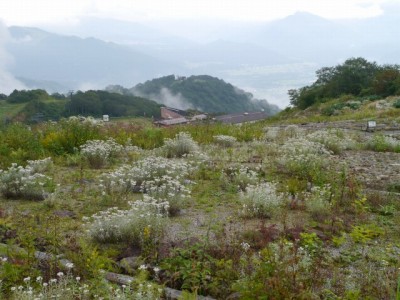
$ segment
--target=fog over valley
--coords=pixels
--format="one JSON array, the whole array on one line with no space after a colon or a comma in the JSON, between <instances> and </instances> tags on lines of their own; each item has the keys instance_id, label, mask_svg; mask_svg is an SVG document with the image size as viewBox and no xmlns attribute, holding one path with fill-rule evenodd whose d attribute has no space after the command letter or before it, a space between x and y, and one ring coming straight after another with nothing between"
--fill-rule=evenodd
<instances>
[{"instance_id":1,"label":"fog over valley","mask_svg":"<svg viewBox=\"0 0 400 300\"><path fill-rule=\"evenodd\" d=\"M126 20L113 17L84 15L77 17L70 23L38 22L24 26L17 24L0 25L0 92L8 94L14 89L29 88L43 88L50 92L66 92L70 90L104 89L107 85L119 85L128 88L152 79L173 74L181 76L206 75L217 77L253 94L257 99L264 99L283 108L289 104L288 90L309 84L315 80L315 71L322 67L338 64L351 57L361 57L383 64L400 64L400 45L397 40L400 32L397 25L400 15L400 5L392 1L380 6L381 14L362 18L330 19L307 12L300 11L272 20L240 20L195 18ZM162 92L179 102L179 95L170 95L168 90ZM187 104L181 103L180 108L186 108Z\"/></svg>"}]
</instances>

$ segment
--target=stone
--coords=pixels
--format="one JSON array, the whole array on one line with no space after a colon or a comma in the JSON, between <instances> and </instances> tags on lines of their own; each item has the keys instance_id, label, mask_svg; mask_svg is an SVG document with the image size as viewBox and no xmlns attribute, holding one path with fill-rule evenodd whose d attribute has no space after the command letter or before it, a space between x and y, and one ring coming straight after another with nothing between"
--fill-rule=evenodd
<instances>
[{"instance_id":1,"label":"stone","mask_svg":"<svg viewBox=\"0 0 400 300\"><path fill-rule=\"evenodd\" d=\"M238 292L236 292L232 294L227 297L226 300L237 300L241 298L241 294Z\"/></svg>"},{"instance_id":2,"label":"stone","mask_svg":"<svg viewBox=\"0 0 400 300\"><path fill-rule=\"evenodd\" d=\"M108 281L122 285L130 285L130 283L134 281L134 277L129 276L110 272L106 272L105 275L106 280L108 280Z\"/></svg>"},{"instance_id":3,"label":"stone","mask_svg":"<svg viewBox=\"0 0 400 300\"><path fill-rule=\"evenodd\" d=\"M132 273L139 268L139 266L143 264L143 260L138 256L133 256L129 257L126 257L120 260L119 264L118 265L128 273Z\"/></svg>"}]
</instances>

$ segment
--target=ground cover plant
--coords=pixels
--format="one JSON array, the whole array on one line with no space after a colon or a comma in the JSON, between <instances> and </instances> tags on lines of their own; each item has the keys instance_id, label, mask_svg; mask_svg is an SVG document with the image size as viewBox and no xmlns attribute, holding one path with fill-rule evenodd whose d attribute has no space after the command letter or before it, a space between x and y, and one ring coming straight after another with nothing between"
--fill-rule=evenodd
<instances>
[{"instance_id":1,"label":"ground cover plant","mask_svg":"<svg viewBox=\"0 0 400 300\"><path fill-rule=\"evenodd\" d=\"M0 129L0 136L5 137L0 146L0 299L49 299L61 296L66 299L164 299L169 288L185 291L184 300L201 295L221 299L233 298L240 299L395 299L400 297L400 236L397 229L400 224L398 184L400 180L398 138L392 131L371 132L328 126L324 123L288 125L268 121L240 126L210 124L163 128L154 128L146 122L138 121L103 124L90 119L73 118L31 126L12 124ZM34 147L30 153L25 139L18 142L13 135L29 139Z\"/></svg>"}]
</instances>

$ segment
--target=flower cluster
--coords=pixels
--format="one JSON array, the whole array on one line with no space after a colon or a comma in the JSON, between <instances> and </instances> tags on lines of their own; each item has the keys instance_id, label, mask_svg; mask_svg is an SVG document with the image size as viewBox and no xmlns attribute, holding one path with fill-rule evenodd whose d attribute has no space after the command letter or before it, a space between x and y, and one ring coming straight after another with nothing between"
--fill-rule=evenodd
<instances>
[{"instance_id":1,"label":"flower cluster","mask_svg":"<svg viewBox=\"0 0 400 300\"><path fill-rule=\"evenodd\" d=\"M244 192L240 192L240 201L243 207L242 212L243 215L249 217L270 217L280 209L284 203L284 195L277 192L277 188L275 183L265 182L258 185L249 185Z\"/></svg>"},{"instance_id":2,"label":"flower cluster","mask_svg":"<svg viewBox=\"0 0 400 300\"><path fill-rule=\"evenodd\" d=\"M224 184L229 184L233 185L239 189L240 190L244 191L248 185L253 185L259 182L259 176L257 172L247 167L241 165L237 167L233 166L225 169L222 172L221 179Z\"/></svg>"},{"instance_id":3,"label":"flower cluster","mask_svg":"<svg viewBox=\"0 0 400 300\"><path fill-rule=\"evenodd\" d=\"M277 160L278 166L286 171L286 172L304 179L310 180L317 175L317 173L321 171L324 166L329 163L330 151L326 149L324 145L320 143L311 141L303 137L301 138L294 138L290 139L281 146L281 156Z\"/></svg>"},{"instance_id":4,"label":"flower cluster","mask_svg":"<svg viewBox=\"0 0 400 300\"><path fill-rule=\"evenodd\" d=\"M9 198L20 198L36 200L43 200L45 193L45 187L50 186L51 184L51 178L40 173L36 173L35 170L42 164L38 163L32 162L30 163L35 167L32 167L28 164L25 168L14 163L6 170L0 170L0 191L4 197Z\"/></svg>"},{"instance_id":5,"label":"flower cluster","mask_svg":"<svg viewBox=\"0 0 400 300\"><path fill-rule=\"evenodd\" d=\"M237 141L238 140L234 137L225 135L218 135L213 137L216 144L220 145L224 147L232 147Z\"/></svg>"},{"instance_id":6,"label":"flower cluster","mask_svg":"<svg viewBox=\"0 0 400 300\"><path fill-rule=\"evenodd\" d=\"M168 202L161 202L147 195L143 195L143 200L130 202L130 208L126 210L122 210L115 207L109 209L95 214L89 218L83 218L86 222L87 232L90 238L98 242L105 243L112 243L127 242L142 247L146 239L151 239L154 243L160 240L163 231L164 217L169 208Z\"/></svg>"},{"instance_id":7,"label":"flower cluster","mask_svg":"<svg viewBox=\"0 0 400 300\"><path fill-rule=\"evenodd\" d=\"M169 158L174 157L182 157L183 155L199 151L199 147L197 143L193 140L190 134L185 132L179 132L175 137L174 139L166 139L165 138L163 147L161 149L164 155Z\"/></svg>"},{"instance_id":8,"label":"flower cluster","mask_svg":"<svg viewBox=\"0 0 400 300\"><path fill-rule=\"evenodd\" d=\"M110 159L114 158L124 150L123 146L117 143L111 138L105 141L101 140L90 140L80 147L81 149L81 153L88 161L90 166L94 168L100 168L107 164Z\"/></svg>"},{"instance_id":9,"label":"flower cluster","mask_svg":"<svg viewBox=\"0 0 400 300\"><path fill-rule=\"evenodd\" d=\"M101 120L96 119L90 116L86 117L82 116L71 116L65 121L73 123L78 122L88 125L100 126L104 125L104 122Z\"/></svg>"},{"instance_id":10,"label":"flower cluster","mask_svg":"<svg viewBox=\"0 0 400 300\"><path fill-rule=\"evenodd\" d=\"M98 286L93 286L82 282L80 277L74 277L70 274L64 274L60 271L56 278L52 278L47 282L43 282L43 278L39 276L36 279L35 285L39 285L39 289L35 289L30 285L33 285L33 281L30 277L24 278L24 286L19 286L11 287L10 292L10 299L19 300L29 300L66 299L79 299L83 300L88 299L112 299L131 300L154 299L159 299L162 293L162 289L156 284L144 281L145 282L136 283L129 286L124 285L120 286L115 286L105 282L102 283L104 288L99 295Z\"/></svg>"},{"instance_id":11,"label":"flower cluster","mask_svg":"<svg viewBox=\"0 0 400 300\"><path fill-rule=\"evenodd\" d=\"M338 154L346 150L355 148L355 142L350 138L343 131L337 130L319 130L307 135L307 139L313 142L316 142L324 145L326 149L332 151L333 153Z\"/></svg>"},{"instance_id":12,"label":"flower cluster","mask_svg":"<svg viewBox=\"0 0 400 300\"><path fill-rule=\"evenodd\" d=\"M306 209L310 212L313 217L317 217L319 218L323 217L328 213L329 213L331 209L332 201L333 196L331 186L327 184L320 187L316 186L312 187L310 192L306 194L306 199L305 203Z\"/></svg>"},{"instance_id":13,"label":"flower cluster","mask_svg":"<svg viewBox=\"0 0 400 300\"><path fill-rule=\"evenodd\" d=\"M31 168L33 174L34 173L42 173L48 171L52 168L53 164L51 157L49 157L44 159L38 160L28 160L27 163L27 167Z\"/></svg>"},{"instance_id":14,"label":"flower cluster","mask_svg":"<svg viewBox=\"0 0 400 300\"><path fill-rule=\"evenodd\" d=\"M294 138L298 137L302 134L304 130L299 127L299 126L292 124L290 125L288 125L284 130L285 134L290 138Z\"/></svg>"},{"instance_id":15,"label":"flower cluster","mask_svg":"<svg viewBox=\"0 0 400 300\"><path fill-rule=\"evenodd\" d=\"M388 136L380 134L375 134L375 135L371 137L367 140L366 147L368 149L372 149L370 150L381 152L383 151L400 152L400 140L397 139L390 136Z\"/></svg>"},{"instance_id":16,"label":"flower cluster","mask_svg":"<svg viewBox=\"0 0 400 300\"><path fill-rule=\"evenodd\" d=\"M281 131L281 128L279 127L265 127L264 129L265 133L264 136L267 141L275 141L278 137Z\"/></svg>"},{"instance_id":17,"label":"flower cluster","mask_svg":"<svg viewBox=\"0 0 400 300\"><path fill-rule=\"evenodd\" d=\"M183 183L176 179L167 175L161 176L163 177L158 177L153 180L144 181L141 187L143 192L147 194L155 199L160 202L166 202L170 205L168 211L170 215L174 215L178 213L182 207L186 202L191 193L187 186L191 182L187 180Z\"/></svg>"},{"instance_id":18,"label":"flower cluster","mask_svg":"<svg viewBox=\"0 0 400 300\"><path fill-rule=\"evenodd\" d=\"M332 153L326 149L324 145L318 142L312 141L306 138L302 137L300 138L290 138L282 145L281 150L284 155L293 155L291 156L304 155L314 154L321 155L329 155Z\"/></svg>"},{"instance_id":19,"label":"flower cluster","mask_svg":"<svg viewBox=\"0 0 400 300\"><path fill-rule=\"evenodd\" d=\"M181 182L194 170L194 167L190 164L184 161L178 160L172 160L161 157L151 156L138 161L131 165L125 165L110 173L103 174L101 177L99 186L104 194L110 194L142 191L142 186L144 182L151 181L157 178L161 178L164 176L168 176Z\"/></svg>"}]
</instances>

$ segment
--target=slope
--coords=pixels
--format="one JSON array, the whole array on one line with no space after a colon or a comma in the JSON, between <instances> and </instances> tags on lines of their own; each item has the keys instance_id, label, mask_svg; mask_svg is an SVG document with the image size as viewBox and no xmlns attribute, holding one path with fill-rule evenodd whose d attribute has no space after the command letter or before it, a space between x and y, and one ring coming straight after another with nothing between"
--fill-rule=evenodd
<instances>
[{"instance_id":1,"label":"slope","mask_svg":"<svg viewBox=\"0 0 400 300\"><path fill-rule=\"evenodd\" d=\"M210 113L228 113L250 111L264 110L271 115L280 110L277 106L269 104L267 101L255 99L251 93L248 93L220 79L206 75L183 77L171 75L151 80L137 85L129 91L135 95L146 97L161 103L179 108L191 108Z\"/></svg>"}]
</instances>

